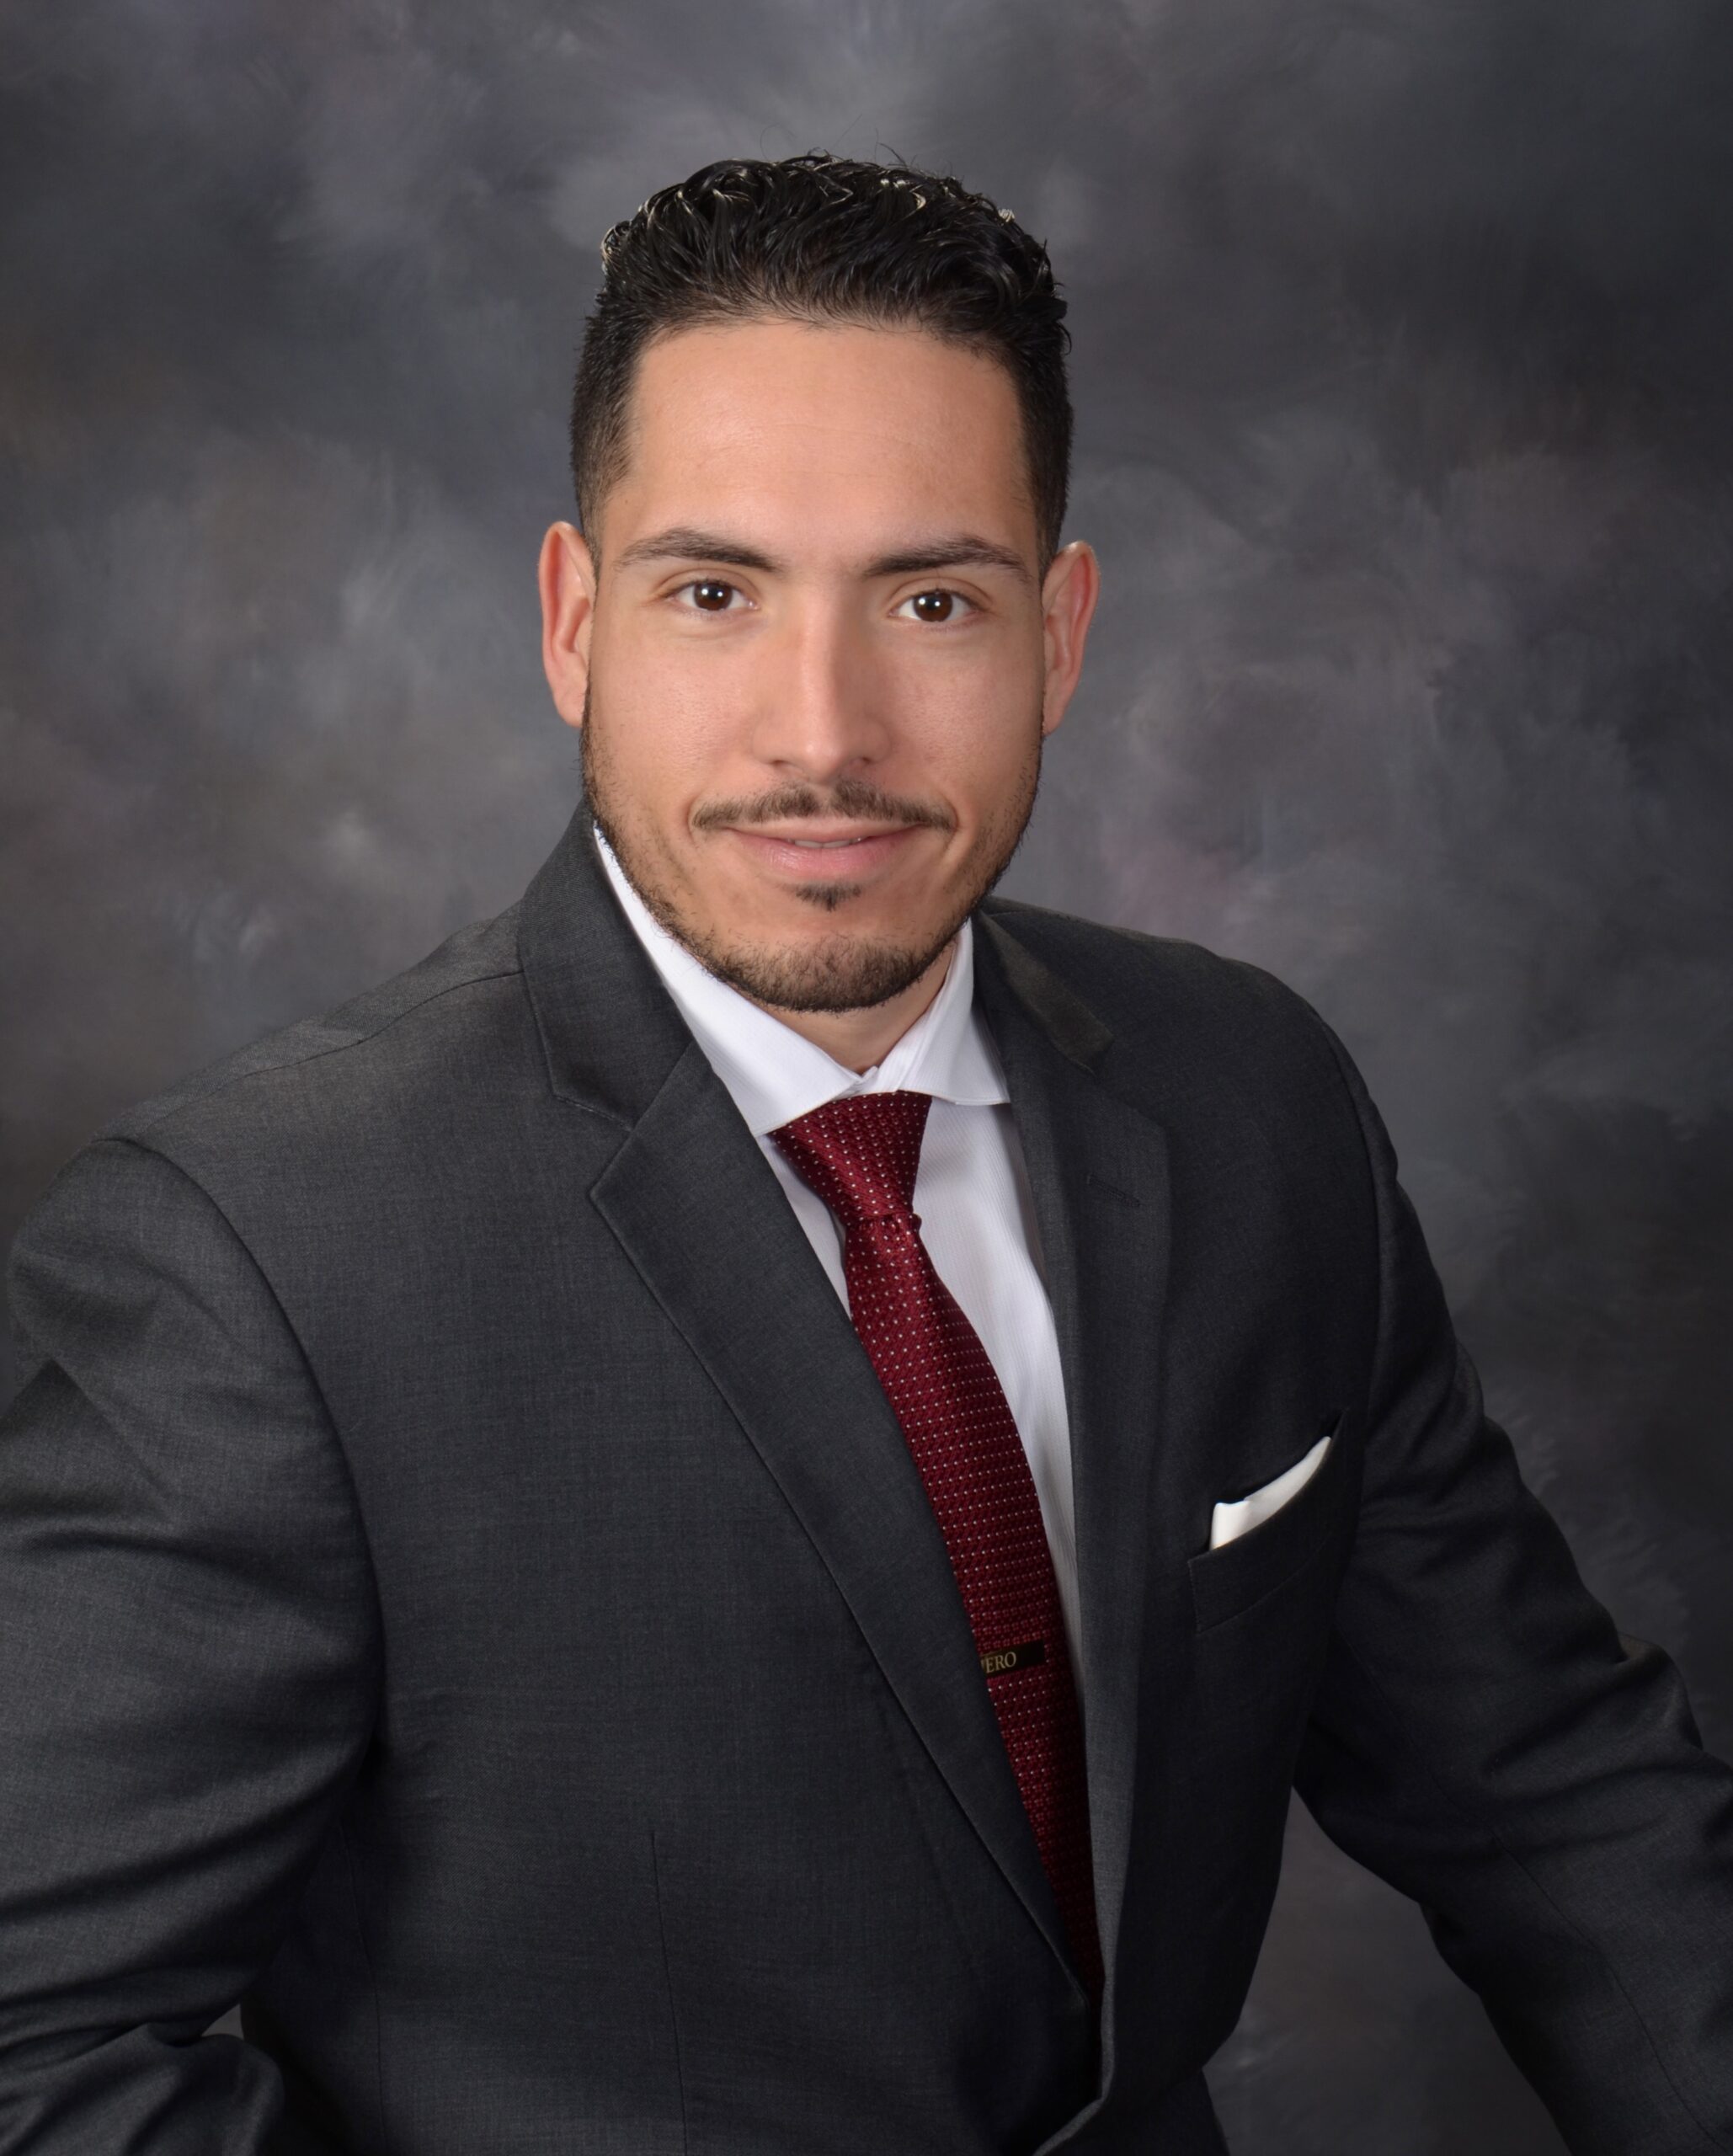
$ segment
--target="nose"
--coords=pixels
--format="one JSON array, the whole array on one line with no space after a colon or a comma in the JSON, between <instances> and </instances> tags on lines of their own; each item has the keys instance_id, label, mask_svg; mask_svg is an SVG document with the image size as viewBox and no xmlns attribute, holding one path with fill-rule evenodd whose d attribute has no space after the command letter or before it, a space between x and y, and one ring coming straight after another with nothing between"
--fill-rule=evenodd
<instances>
[{"instance_id":1,"label":"nose","mask_svg":"<svg viewBox=\"0 0 1733 2156\"><path fill-rule=\"evenodd\" d=\"M770 650L761 649L760 698L751 743L755 755L784 778L824 787L858 766L882 760L893 743L885 683L877 677L868 640L853 623L845 606L813 595L788 607Z\"/></svg>"}]
</instances>

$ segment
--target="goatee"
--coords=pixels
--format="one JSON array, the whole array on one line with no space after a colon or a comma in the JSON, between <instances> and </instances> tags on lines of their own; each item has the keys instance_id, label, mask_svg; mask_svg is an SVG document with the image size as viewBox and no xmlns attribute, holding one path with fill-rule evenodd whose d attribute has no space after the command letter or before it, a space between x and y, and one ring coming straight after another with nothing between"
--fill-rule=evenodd
<instances>
[{"instance_id":1,"label":"goatee","mask_svg":"<svg viewBox=\"0 0 1733 2156\"><path fill-rule=\"evenodd\" d=\"M624 873L653 917L714 976L765 1007L793 1012L840 1012L874 1007L903 994L926 973L1008 867L1027 828L1038 787L1042 739L1037 721L1017 792L994 825L984 830L968 864L968 873L941 918L912 943L842 931L813 943L787 946L755 942L707 929L689 916L650 871L646 850L638 848L612 788L587 693L580 737L580 764L590 812ZM810 787L784 787L755 804L757 821L819 815L938 825L941 813L888 796L870 782L845 776L823 793ZM804 902L834 913L860 893L861 886L833 879L816 880L794 893Z\"/></svg>"}]
</instances>

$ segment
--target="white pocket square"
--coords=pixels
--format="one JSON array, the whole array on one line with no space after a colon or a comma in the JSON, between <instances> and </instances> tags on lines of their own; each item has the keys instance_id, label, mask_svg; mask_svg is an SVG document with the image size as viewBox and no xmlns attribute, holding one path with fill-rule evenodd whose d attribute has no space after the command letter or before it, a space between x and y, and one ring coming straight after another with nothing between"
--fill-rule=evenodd
<instances>
[{"instance_id":1,"label":"white pocket square","mask_svg":"<svg viewBox=\"0 0 1733 2156\"><path fill-rule=\"evenodd\" d=\"M1240 1499L1216 1503L1213 1510L1209 1549L1214 1550L1262 1524L1298 1493L1321 1465L1334 1436L1326 1433L1301 1459L1264 1486Z\"/></svg>"}]
</instances>

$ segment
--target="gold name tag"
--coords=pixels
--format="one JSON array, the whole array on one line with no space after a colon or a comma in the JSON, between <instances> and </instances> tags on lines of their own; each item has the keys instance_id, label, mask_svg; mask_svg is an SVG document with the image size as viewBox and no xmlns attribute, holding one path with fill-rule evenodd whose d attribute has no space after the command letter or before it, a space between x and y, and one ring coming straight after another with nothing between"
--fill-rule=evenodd
<instances>
[{"instance_id":1,"label":"gold name tag","mask_svg":"<svg viewBox=\"0 0 1733 2156\"><path fill-rule=\"evenodd\" d=\"M1046 1644L1043 1640L1035 1641L981 1654L979 1657L984 1674L989 1677L1003 1674L1041 1662L1045 1659Z\"/></svg>"}]
</instances>

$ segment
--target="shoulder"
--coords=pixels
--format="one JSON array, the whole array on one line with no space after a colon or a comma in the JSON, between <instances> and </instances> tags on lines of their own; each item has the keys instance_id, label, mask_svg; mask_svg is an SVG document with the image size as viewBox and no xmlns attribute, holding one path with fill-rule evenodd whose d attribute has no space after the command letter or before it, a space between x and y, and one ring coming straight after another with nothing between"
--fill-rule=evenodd
<instances>
[{"instance_id":1,"label":"shoulder","mask_svg":"<svg viewBox=\"0 0 1733 2156\"><path fill-rule=\"evenodd\" d=\"M981 910L1086 1009L1098 1029L1090 1069L1106 1090L1155 1122L1166 1135L1172 1173L1213 1209L1245 1220L1275 1192L1291 1216L1334 1218L1345 1196L1367 1207L1357 1215L1363 1227L1376 1229L1378 1187L1395 1177L1395 1157L1357 1070L1329 1023L1301 994L1263 968L1197 945L1009 900L991 902Z\"/></svg>"},{"instance_id":2,"label":"shoulder","mask_svg":"<svg viewBox=\"0 0 1733 2156\"><path fill-rule=\"evenodd\" d=\"M498 1040L520 1038L529 1023L517 950L517 905L457 931L419 962L340 1005L274 1031L127 1109L96 1134L173 1153L183 1141L197 1150L227 1134L238 1139L256 1137L300 1119L368 1118L370 1108L418 1108Z\"/></svg>"},{"instance_id":3,"label":"shoulder","mask_svg":"<svg viewBox=\"0 0 1733 2156\"><path fill-rule=\"evenodd\" d=\"M1112 926L1016 900L994 897L980 909L1083 1001L1112 1035L1117 1060L1158 1049L1165 1061L1196 1059L1219 1072L1223 1059L1255 1052L1336 1065L1339 1051L1326 1023L1301 994L1264 969L1191 942Z\"/></svg>"}]
</instances>

